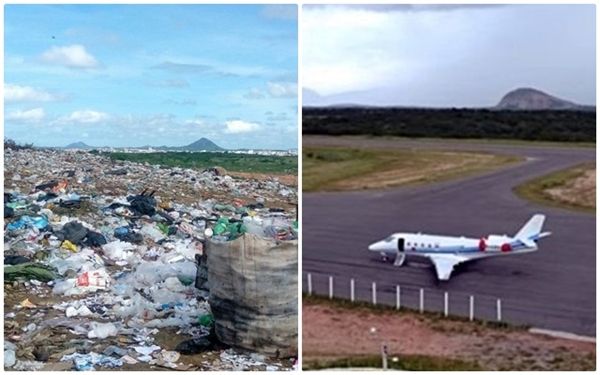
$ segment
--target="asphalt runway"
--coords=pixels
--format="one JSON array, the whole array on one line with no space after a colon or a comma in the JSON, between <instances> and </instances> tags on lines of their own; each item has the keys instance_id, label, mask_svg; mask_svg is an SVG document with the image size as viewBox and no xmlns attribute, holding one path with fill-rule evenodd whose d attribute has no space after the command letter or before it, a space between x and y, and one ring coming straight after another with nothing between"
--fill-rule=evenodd
<instances>
[{"instance_id":1,"label":"asphalt runway","mask_svg":"<svg viewBox=\"0 0 600 375\"><path fill-rule=\"evenodd\" d=\"M377 283L378 303L395 303L396 285L401 285L403 305L416 306L419 288L425 288L425 309L440 310L443 305L443 292L448 291L450 314L467 315L469 295L474 295L476 316L495 320L496 299L502 299L502 320L513 323L592 336L596 335L595 299L596 295L596 234L595 215L548 207L522 200L512 193L512 188L535 177L588 161L595 161L595 148L560 148L491 144L436 142L367 138L363 139L318 137L306 137L304 145L337 145L388 148L432 148L481 151L518 155L528 158L525 162L473 177L416 187L385 190L336 193L303 193L303 287L306 291L306 273L312 273L314 290L322 294L328 291L328 274L334 277L334 295L348 296L350 278L356 279L357 299L371 300L371 281ZM515 234L534 213L546 214L545 230L553 231L552 236L539 241L540 250L536 253L486 259L462 264L448 282L438 282L433 267L425 260L409 260L409 265L398 268L382 262L378 256L367 251L367 245L392 233L401 231L473 237L477 238L490 234Z\"/></svg>"}]
</instances>

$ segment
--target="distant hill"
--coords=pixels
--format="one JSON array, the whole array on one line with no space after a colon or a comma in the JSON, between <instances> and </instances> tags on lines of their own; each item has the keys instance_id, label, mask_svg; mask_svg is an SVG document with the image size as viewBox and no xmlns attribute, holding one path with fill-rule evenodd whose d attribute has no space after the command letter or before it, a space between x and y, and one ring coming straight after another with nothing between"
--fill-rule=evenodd
<instances>
[{"instance_id":1,"label":"distant hill","mask_svg":"<svg viewBox=\"0 0 600 375\"><path fill-rule=\"evenodd\" d=\"M199 151L203 150L210 151L220 151L225 150L225 149L217 145L213 142L210 140L206 138L202 138L186 146L179 147L178 149L180 149L188 151Z\"/></svg>"},{"instance_id":2,"label":"distant hill","mask_svg":"<svg viewBox=\"0 0 600 375\"><path fill-rule=\"evenodd\" d=\"M165 150L171 150L194 151L222 151L227 150L217 145L209 139L205 138L202 138L194 142L185 146L162 146L158 147L149 145L141 147L123 147L121 148L140 149L149 149L151 148ZM76 142L68 145L63 148L68 149L91 149L96 148L88 145L83 142ZM107 145L103 148L109 148Z\"/></svg>"},{"instance_id":3,"label":"distant hill","mask_svg":"<svg viewBox=\"0 0 600 375\"><path fill-rule=\"evenodd\" d=\"M88 145L81 141L79 142L72 143L64 147L67 149L86 149L93 148L93 147Z\"/></svg>"},{"instance_id":4,"label":"distant hill","mask_svg":"<svg viewBox=\"0 0 600 375\"><path fill-rule=\"evenodd\" d=\"M562 99L556 97L536 89L530 88L518 88L506 94L494 108L498 110L595 110L595 108L591 106L584 106Z\"/></svg>"}]
</instances>

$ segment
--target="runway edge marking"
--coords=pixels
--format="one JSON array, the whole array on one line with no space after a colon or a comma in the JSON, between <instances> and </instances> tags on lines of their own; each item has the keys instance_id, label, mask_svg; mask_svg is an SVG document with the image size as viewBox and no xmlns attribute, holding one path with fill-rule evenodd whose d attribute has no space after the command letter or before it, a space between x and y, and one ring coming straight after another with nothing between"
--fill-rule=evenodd
<instances>
[{"instance_id":1,"label":"runway edge marking","mask_svg":"<svg viewBox=\"0 0 600 375\"><path fill-rule=\"evenodd\" d=\"M560 331L536 328L529 329L529 333L544 335L553 337L585 342L596 343L596 338L594 337L579 335L571 333Z\"/></svg>"}]
</instances>

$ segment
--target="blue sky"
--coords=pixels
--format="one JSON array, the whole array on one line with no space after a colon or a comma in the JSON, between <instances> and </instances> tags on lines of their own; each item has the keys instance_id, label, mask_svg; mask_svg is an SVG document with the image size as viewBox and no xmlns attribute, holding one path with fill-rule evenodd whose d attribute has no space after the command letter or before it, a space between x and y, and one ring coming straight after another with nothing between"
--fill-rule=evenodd
<instances>
[{"instance_id":1,"label":"blue sky","mask_svg":"<svg viewBox=\"0 0 600 375\"><path fill-rule=\"evenodd\" d=\"M297 148L297 9L295 5L20 5L6 5L5 10L5 137L45 146L62 146L79 140L93 146L185 145L205 136L225 148Z\"/></svg>"},{"instance_id":2,"label":"blue sky","mask_svg":"<svg viewBox=\"0 0 600 375\"><path fill-rule=\"evenodd\" d=\"M475 4L431 5L390 4L386 5L304 5L302 14L303 104L314 105L327 105L339 103L356 103L378 105L449 107L480 107L493 106L509 91L519 87L533 87L559 97L582 104L594 104L596 100L596 34L595 5L479 5Z\"/></svg>"}]
</instances>

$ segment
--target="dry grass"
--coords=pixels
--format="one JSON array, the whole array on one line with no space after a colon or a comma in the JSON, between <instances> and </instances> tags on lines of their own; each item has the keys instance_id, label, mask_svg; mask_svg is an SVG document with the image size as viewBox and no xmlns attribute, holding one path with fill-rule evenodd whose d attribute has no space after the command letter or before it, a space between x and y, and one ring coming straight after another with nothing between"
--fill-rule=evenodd
<instances>
[{"instance_id":1,"label":"dry grass","mask_svg":"<svg viewBox=\"0 0 600 375\"><path fill-rule=\"evenodd\" d=\"M590 169L582 168L581 174L577 177L569 181L566 181L564 185L545 190L544 192L554 200L565 202L569 204L578 205L586 207L595 207L596 189L596 172L595 167L590 167Z\"/></svg>"},{"instance_id":2,"label":"dry grass","mask_svg":"<svg viewBox=\"0 0 600 375\"><path fill-rule=\"evenodd\" d=\"M346 148L338 147L305 147L303 151L303 191L337 191L371 189L382 189L399 186L437 182L466 176L498 168L519 161L518 157L482 153L407 149L403 150Z\"/></svg>"},{"instance_id":3,"label":"dry grass","mask_svg":"<svg viewBox=\"0 0 600 375\"><path fill-rule=\"evenodd\" d=\"M533 180L519 186L515 189L516 193L522 197L539 203L566 208L591 212L595 212L596 202L596 168L595 163L586 163L581 165L549 174Z\"/></svg>"}]
</instances>

